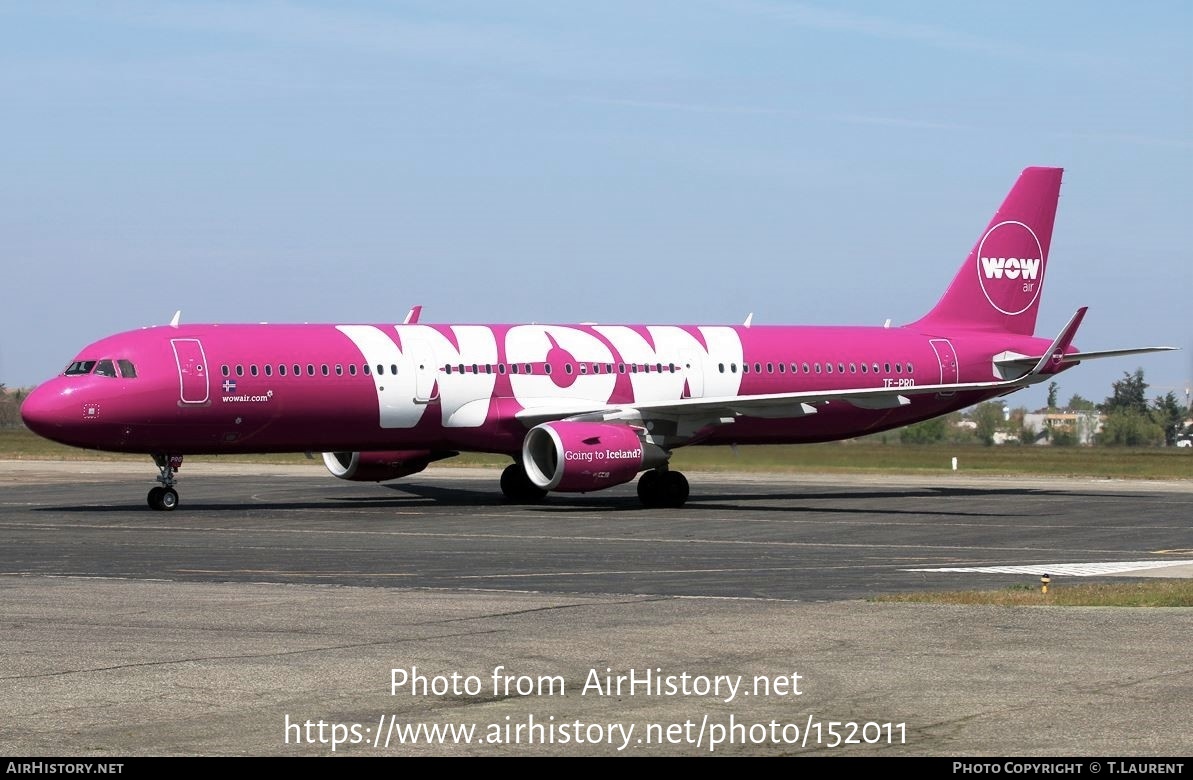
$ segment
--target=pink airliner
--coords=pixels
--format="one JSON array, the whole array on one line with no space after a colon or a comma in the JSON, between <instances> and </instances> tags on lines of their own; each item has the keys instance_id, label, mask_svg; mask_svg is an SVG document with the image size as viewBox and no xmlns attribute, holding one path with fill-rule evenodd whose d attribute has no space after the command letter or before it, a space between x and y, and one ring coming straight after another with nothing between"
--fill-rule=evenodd
<instances>
[{"instance_id":1,"label":"pink airliner","mask_svg":"<svg viewBox=\"0 0 1193 780\"><path fill-rule=\"evenodd\" d=\"M1034 337L1062 173L1061 168L1025 168L935 308L915 322L898 327L667 325L422 325L416 306L403 324L278 325L170 324L114 335L85 347L62 373L31 392L21 409L27 427L48 439L79 447L151 455L160 473L147 501L156 510L177 507L176 474L184 454L322 452L326 467L339 479L376 482L408 476L461 451L501 453L514 459L499 480L503 494L515 503L541 500L548 492L594 492L638 478L637 493L646 507L680 507L690 495L687 478L667 465L675 448L703 444L803 443L838 440L905 426L1027 387L1085 360L1170 349L1165 346L1080 353L1070 344L1087 309L1081 307L1055 339Z\"/></svg>"}]
</instances>

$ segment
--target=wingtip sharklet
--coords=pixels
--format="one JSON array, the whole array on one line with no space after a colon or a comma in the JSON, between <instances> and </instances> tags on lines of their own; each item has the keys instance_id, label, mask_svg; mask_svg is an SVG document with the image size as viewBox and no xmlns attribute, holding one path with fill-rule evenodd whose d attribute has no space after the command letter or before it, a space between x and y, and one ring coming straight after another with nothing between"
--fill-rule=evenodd
<instances>
[{"instance_id":1,"label":"wingtip sharklet","mask_svg":"<svg viewBox=\"0 0 1193 780\"><path fill-rule=\"evenodd\" d=\"M1088 309L1084 306L1079 308L1064 328L1054 340L1047 351L1039 360L1029 374L1029 376L1041 375L1045 376L1057 373L1063 365L1063 358L1075 335Z\"/></svg>"}]
</instances>

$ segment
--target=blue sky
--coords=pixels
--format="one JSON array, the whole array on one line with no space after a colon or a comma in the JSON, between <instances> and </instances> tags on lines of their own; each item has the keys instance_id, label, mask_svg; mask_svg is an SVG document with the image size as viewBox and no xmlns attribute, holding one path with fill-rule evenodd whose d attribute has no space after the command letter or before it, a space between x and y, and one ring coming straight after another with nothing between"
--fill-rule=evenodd
<instances>
[{"instance_id":1,"label":"blue sky","mask_svg":"<svg viewBox=\"0 0 1193 780\"><path fill-rule=\"evenodd\" d=\"M1076 392L1100 402L1123 372L1143 367L1153 394L1193 383L1193 259L1187 234L1193 222L1193 4L1187 2L805 3L758 0L631 2L152 2L45 2L0 5L1 222L7 294L0 312L0 382L21 387L53 376L85 344L109 333L166 322L177 308L188 321L395 322L419 302L427 322L559 321L728 323L850 324L913 321L936 301L1022 167L1055 164L1066 169L1038 331L1051 336L1081 304L1091 306L1076 343L1087 349L1170 343L1179 353L1087 363L1059 378L1062 401ZM1041 406L1041 387L1012 397L1014 405Z\"/></svg>"}]
</instances>

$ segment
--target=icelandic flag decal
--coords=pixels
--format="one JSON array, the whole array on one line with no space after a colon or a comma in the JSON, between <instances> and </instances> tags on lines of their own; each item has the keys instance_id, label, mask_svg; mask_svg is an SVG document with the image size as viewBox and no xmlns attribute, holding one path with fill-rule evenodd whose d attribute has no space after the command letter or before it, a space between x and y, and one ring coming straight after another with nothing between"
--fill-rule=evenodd
<instances>
[{"instance_id":1,"label":"icelandic flag decal","mask_svg":"<svg viewBox=\"0 0 1193 780\"><path fill-rule=\"evenodd\" d=\"M222 384L222 389L225 394L230 394L235 392L237 385L236 381L231 379L226 379Z\"/></svg>"}]
</instances>

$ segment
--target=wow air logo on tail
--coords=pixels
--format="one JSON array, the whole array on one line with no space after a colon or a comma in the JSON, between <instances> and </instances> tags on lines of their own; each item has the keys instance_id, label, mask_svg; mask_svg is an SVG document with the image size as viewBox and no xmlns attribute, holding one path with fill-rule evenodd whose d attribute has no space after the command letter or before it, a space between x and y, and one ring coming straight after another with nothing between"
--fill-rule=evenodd
<instances>
[{"instance_id":1,"label":"wow air logo on tail","mask_svg":"<svg viewBox=\"0 0 1193 780\"><path fill-rule=\"evenodd\" d=\"M979 244L977 270L979 281L986 298L995 309L1007 315L1018 315L1029 309L1039 297L1043 279L1043 252L1037 236L1025 223L1014 221L1004 221L990 228Z\"/></svg>"}]
</instances>

